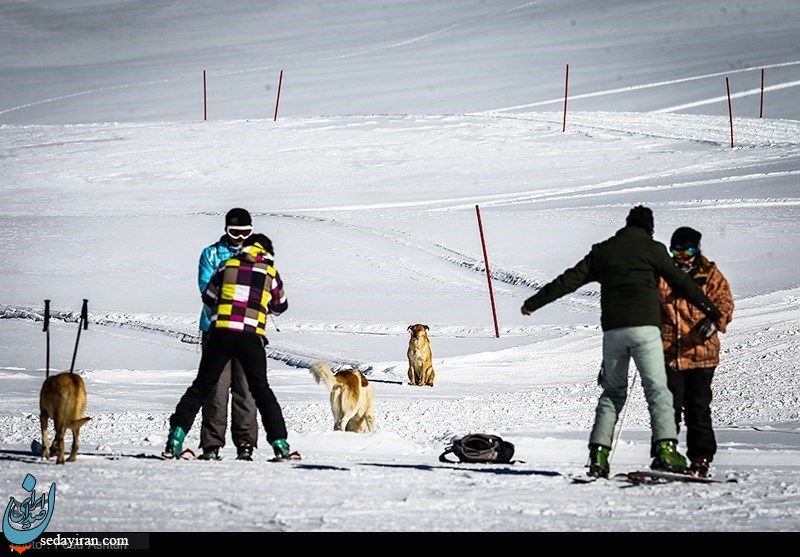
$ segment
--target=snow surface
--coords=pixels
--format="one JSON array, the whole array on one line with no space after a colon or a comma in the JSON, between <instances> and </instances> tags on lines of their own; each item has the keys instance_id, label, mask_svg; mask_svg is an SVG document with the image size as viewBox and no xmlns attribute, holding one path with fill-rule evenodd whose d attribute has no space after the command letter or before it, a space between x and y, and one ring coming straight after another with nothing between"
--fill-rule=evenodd
<instances>
[{"instance_id":1,"label":"snow surface","mask_svg":"<svg viewBox=\"0 0 800 557\"><path fill-rule=\"evenodd\" d=\"M0 306L0 483L3 495L21 499L24 475L34 474L41 489L55 481L58 505L46 532L797 532L800 528L800 279L796 265L800 254L800 4L793 0L670 2L652 0L308 2L59 0L0 2L0 243L4 246ZM675 228L686 224L702 231L704 250L730 280L736 303L714 384L713 412L719 445L713 476L739 478L736 484L673 484L629 487L612 481L574 486L569 476L585 474L601 353L598 286L595 282L525 318L518 310L525 299L622 226L629 208L641 202L655 210L657 239L666 243ZM220 462L158 461L124 456L162 451L170 414L197 372L197 263L200 250L222 234L223 214L232 206L248 207L258 229L273 238L290 309L269 325L269 379L285 414L291 446L304 456L299 463L271 464L264 431L253 463L238 462L229 440ZM38 393L47 366L42 301L51 299L50 369L68 370L76 347L79 309L89 299L90 325L80 335L75 367L87 382L89 423L82 430L79 461L61 466L23 456L39 434ZM306 371L318 359L365 370L376 392L377 431L366 434L333 432L327 392ZM649 421L642 392L631 366L632 391L612 458L612 473L648 465ZM452 440L470 432L498 433L517 447L513 466L441 464L437 457ZM407 325L428 323L436 373L434 388L411 387L406 378ZM480 206L500 330L495 334L475 205ZM731 149L725 77L731 83L735 146ZM203 121L202 72L208 76L208 121ZM570 97L564 132L563 98L567 63ZM184 446L198 447L199 415ZM764 117L760 119L761 69L765 69ZM274 112L280 70L284 71L277 121Z\"/></svg>"}]
</instances>

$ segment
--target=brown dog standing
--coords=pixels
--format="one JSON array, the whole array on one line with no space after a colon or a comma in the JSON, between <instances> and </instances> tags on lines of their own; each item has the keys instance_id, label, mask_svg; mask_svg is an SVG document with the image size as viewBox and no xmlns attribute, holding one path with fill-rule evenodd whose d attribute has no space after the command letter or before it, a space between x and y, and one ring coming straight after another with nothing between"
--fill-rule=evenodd
<instances>
[{"instance_id":1,"label":"brown dog standing","mask_svg":"<svg viewBox=\"0 0 800 557\"><path fill-rule=\"evenodd\" d=\"M58 450L57 464L65 464L65 436L68 429L72 431L72 446L70 455L67 460L71 462L76 460L79 447L79 429L91 418L83 416L87 403L86 391L83 379L77 374L68 371L48 377L43 384L40 393L40 419L42 434L43 453L42 457L46 459L50 457L50 444L48 436L48 427L49 419L54 420L55 430L54 449Z\"/></svg>"},{"instance_id":2,"label":"brown dog standing","mask_svg":"<svg viewBox=\"0 0 800 557\"><path fill-rule=\"evenodd\" d=\"M361 433L375 430L374 405L374 397L370 383L364 375L358 370L350 368L338 370L334 375L326 361L319 361L312 365L309 371L318 384L323 382L330 393L330 402L334 420L334 430Z\"/></svg>"},{"instance_id":3,"label":"brown dog standing","mask_svg":"<svg viewBox=\"0 0 800 557\"><path fill-rule=\"evenodd\" d=\"M409 326L410 338L407 353L408 362L409 366L408 371L409 382L411 385L424 386L433 386L435 375L432 362L432 355L429 340L427 334L429 327L424 324L415 324Z\"/></svg>"}]
</instances>

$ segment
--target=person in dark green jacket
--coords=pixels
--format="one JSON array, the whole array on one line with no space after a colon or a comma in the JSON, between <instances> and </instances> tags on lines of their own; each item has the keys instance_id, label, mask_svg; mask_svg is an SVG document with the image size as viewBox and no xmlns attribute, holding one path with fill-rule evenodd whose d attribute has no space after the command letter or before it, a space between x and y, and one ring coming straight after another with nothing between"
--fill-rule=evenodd
<instances>
[{"instance_id":1,"label":"person in dark green jacket","mask_svg":"<svg viewBox=\"0 0 800 557\"><path fill-rule=\"evenodd\" d=\"M631 209L626 219L626 225L605 241L593 245L590 252L576 265L563 273L525 301L521 309L523 315L529 315L549 303L591 282L599 282L601 286L601 327L603 331L603 359L600 383L603 390L597 402L595 420L589 443L590 455L589 476L608 477L610 449L618 417L626 402L630 359L634 360L642 381L651 421L654 457L650 468L672 471L686 472L687 462L677 449L678 433L675 425L672 395L668 389L661 338L661 314L659 294L659 276L663 278L715 323L722 314L695 283L674 265L665 245L653 239L654 221L651 209L640 205Z\"/></svg>"}]
</instances>

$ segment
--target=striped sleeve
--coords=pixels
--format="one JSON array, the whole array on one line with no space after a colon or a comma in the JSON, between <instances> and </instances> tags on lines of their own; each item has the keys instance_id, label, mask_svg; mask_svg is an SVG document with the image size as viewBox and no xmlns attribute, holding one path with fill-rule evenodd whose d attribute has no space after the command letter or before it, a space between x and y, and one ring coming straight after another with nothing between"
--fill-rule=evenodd
<instances>
[{"instance_id":1,"label":"striped sleeve","mask_svg":"<svg viewBox=\"0 0 800 557\"><path fill-rule=\"evenodd\" d=\"M271 298L269 302L269 312L277 316L286 311L288 307L288 302L284 288L283 282L278 272L276 271L272 284L271 293Z\"/></svg>"}]
</instances>

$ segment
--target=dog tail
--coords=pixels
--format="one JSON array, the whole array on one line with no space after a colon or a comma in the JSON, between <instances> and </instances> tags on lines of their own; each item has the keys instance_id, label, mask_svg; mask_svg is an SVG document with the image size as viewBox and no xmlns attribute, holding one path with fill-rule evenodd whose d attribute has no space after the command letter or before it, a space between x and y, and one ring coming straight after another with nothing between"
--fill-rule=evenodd
<instances>
[{"instance_id":1,"label":"dog tail","mask_svg":"<svg viewBox=\"0 0 800 557\"><path fill-rule=\"evenodd\" d=\"M77 420L74 420L70 425L71 428L79 429L81 427L87 422L92 419L89 417L84 417Z\"/></svg>"},{"instance_id":2,"label":"dog tail","mask_svg":"<svg viewBox=\"0 0 800 557\"><path fill-rule=\"evenodd\" d=\"M317 383L323 382L330 392L336 384L336 380L327 362L323 361L319 361L314 363L309 370L312 376L313 376Z\"/></svg>"}]
</instances>

